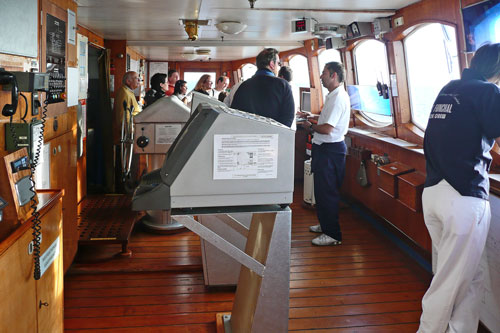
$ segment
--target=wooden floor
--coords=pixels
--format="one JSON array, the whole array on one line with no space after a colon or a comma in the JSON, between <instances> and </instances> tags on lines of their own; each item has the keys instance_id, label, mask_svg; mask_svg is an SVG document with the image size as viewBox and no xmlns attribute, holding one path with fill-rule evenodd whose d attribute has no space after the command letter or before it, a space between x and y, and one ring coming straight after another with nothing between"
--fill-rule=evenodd
<instances>
[{"instance_id":1,"label":"wooden floor","mask_svg":"<svg viewBox=\"0 0 500 333\"><path fill-rule=\"evenodd\" d=\"M99 249L82 249L65 278L65 330L77 332L215 332L215 313L231 311L234 289L212 290L204 287L198 237L189 231L174 235L158 235L147 233L136 227L133 233L130 247L133 252L132 258L111 257L120 251L120 246L110 246ZM301 188L296 188L293 206L289 327L289 331L340 332L413 332L417 331L421 308L420 302L431 277L423 272L398 249L349 208L341 209L341 224L344 237L342 245L337 247L313 247L310 241L315 235L308 231L308 226L317 223L314 211L303 208Z\"/></svg>"}]
</instances>

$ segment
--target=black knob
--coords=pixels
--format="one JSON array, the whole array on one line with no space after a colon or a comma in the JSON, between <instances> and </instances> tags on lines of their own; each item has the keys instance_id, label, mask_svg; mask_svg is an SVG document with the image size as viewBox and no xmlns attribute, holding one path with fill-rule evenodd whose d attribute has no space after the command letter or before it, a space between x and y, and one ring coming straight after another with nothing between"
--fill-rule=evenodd
<instances>
[{"instance_id":1,"label":"black knob","mask_svg":"<svg viewBox=\"0 0 500 333\"><path fill-rule=\"evenodd\" d=\"M141 148L145 148L149 143L149 138L145 136L140 136L137 140L137 145Z\"/></svg>"},{"instance_id":2,"label":"black knob","mask_svg":"<svg viewBox=\"0 0 500 333\"><path fill-rule=\"evenodd\" d=\"M48 302L43 302L40 300L39 304L39 308L41 308L43 306L48 306L49 305Z\"/></svg>"}]
</instances>

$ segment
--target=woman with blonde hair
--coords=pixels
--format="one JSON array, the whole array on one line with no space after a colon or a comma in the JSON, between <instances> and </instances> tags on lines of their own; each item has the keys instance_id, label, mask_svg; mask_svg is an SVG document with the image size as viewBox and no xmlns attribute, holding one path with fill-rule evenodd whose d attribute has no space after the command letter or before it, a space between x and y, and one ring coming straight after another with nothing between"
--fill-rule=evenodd
<instances>
[{"instance_id":1,"label":"woman with blonde hair","mask_svg":"<svg viewBox=\"0 0 500 333\"><path fill-rule=\"evenodd\" d=\"M194 89L194 91L210 96L212 84L213 84L211 77L211 75L207 74L205 74L201 76Z\"/></svg>"}]
</instances>

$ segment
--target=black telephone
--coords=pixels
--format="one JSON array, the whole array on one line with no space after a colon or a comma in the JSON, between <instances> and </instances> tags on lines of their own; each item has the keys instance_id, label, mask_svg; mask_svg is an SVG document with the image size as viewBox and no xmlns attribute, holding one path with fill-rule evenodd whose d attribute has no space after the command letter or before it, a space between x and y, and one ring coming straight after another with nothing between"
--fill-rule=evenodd
<instances>
[{"instance_id":1,"label":"black telephone","mask_svg":"<svg viewBox=\"0 0 500 333\"><path fill-rule=\"evenodd\" d=\"M14 162L20 162L20 164L11 165L13 172L17 172L23 168L27 168L31 169L31 173L19 181L16 185L21 189L18 193L21 207L31 202L30 208L32 209L33 248L34 270L34 279L39 280L41 276L40 259L41 225L40 214L37 210L38 203L36 197L35 183L32 176L34 174L43 141L43 137L48 100L47 97L44 103L45 107L41 119L41 131L37 138L39 138L36 152L33 152L33 157L31 163L28 162L28 158L22 159ZM15 146L19 149L18 139L12 121L17 108L19 89L17 80L15 74L8 72L0 68L0 85L11 85L12 93L12 103L4 105L2 112L2 116L10 117L10 135ZM48 85L48 76L47 78L45 87ZM40 90L44 90L37 86ZM21 191L23 195L21 196Z\"/></svg>"},{"instance_id":2,"label":"black telephone","mask_svg":"<svg viewBox=\"0 0 500 333\"><path fill-rule=\"evenodd\" d=\"M0 69L0 85L11 85L11 91L12 99L11 104L5 104L2 110L2 116L10 117L14 115L16 111L18 103L18 87L16 77L11 73L4 70L5 69Z\"/></svg>"}]
</instances>

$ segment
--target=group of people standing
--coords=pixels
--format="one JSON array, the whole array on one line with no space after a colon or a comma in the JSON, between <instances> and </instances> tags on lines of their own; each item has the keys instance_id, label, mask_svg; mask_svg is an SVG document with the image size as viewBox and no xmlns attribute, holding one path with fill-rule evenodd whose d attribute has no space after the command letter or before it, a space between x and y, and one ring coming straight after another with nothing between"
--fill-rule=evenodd
<instances>
[{"instance_id":1,"label":"group of people standing","mask_svg":"<svg viewBox=\"0 0 500 333\"><path fill-rule=\"evenodd\" d=\"M167 74L163 73L157 73L152 76L150 82L150 88L147 92L144 99L144 109L150 105L160 98L166 96L170 96L176 94L176 86L178 95L180 92L180 87L182 84L181 82L187 83L185 81L179 80L179 74L175 69L170 69Z\"/></svg>"},{"instance_id":2,"label":"group of people standing","mask_svg":"<svg viewBox=\"0 0 500 333\"><path fill-rule=\"evenodd\" d=\"M163 73L157 73L152 76L151 81L151 89L146 93L145 100L145 108L153 103L158 99L165 96L176 96L187 105L190 103L190 93L188 94L187 82L183 80L179 79L179 73L175 70L171 70L169 70L168 75ZM212 88L213 83L211 75L207 74L203 74L199 79L193 91L201 93L223 101L226 95L226 90L229 84L229 78L226 76L220 76L217 80L215 87Z\"/></svg>"}]
</instances>

